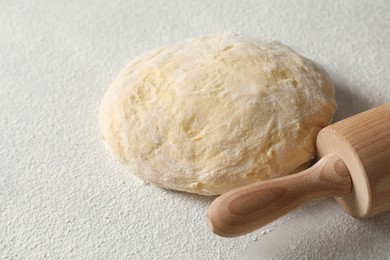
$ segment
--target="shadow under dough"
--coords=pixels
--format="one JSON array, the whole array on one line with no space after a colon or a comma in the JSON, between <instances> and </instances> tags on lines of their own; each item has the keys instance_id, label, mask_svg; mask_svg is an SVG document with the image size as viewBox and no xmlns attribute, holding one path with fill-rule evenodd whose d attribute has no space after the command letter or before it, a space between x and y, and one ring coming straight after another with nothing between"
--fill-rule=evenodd
<instances>
[{"instance_id":1,"label":"shadow under dough","mask_svg":"<svg viewBox=\"0 0 390 260\"><path fill-rule=\"evenodd\" d=\"M369 100L363 96L359 95L358 91L354 91L354 87L348 84L348 83L343 77L339 75L334 73L330 73L336 92L336 96L337 108L332 122L336 122L352 116L367 110L373 107L373 104L370 104Z\"/></svg>"}]
</instances>

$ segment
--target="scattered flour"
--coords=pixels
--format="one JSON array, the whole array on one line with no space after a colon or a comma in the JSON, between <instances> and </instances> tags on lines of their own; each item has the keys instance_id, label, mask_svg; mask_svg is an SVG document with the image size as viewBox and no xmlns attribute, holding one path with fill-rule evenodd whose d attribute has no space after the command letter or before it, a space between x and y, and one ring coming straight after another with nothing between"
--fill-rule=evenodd
<instances>
[{"instance_id":1,"label":"scattered flour","mask_svg":"<svg viewBox=\"0 0 390 260\"><path fill-rule=\"evenodd\" d=\"M360 259L389 259L390 256L384 245L386 244L390 245L390 212L381 214L372 219L360 220L352 218L341 209L333 199L327 199L309 204L290 213L276 222L270 224L257 232L258 238L247 246L245 256L249 259L355 259L358 254Z\"/></svg>"}]
</instances>

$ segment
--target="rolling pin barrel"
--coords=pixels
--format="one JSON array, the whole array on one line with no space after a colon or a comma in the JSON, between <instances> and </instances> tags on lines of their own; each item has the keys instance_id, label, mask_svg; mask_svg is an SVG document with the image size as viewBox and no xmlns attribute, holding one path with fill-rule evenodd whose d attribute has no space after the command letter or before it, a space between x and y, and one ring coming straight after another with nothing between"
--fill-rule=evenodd
<instances>
[{"instance_id":1,"label":"rolling pin barrel","mask_svg":"<svg viewBox=\"0 0 390 260\"><path fill-rule=\"evenodd\" d=\"M321 130L317 138L317 149L318 159L328 154L334 154L339 156L344 162L348 168L352 179L352 192L336 199L340 206L349 214L357 218L363 218L372 216L385 211L390 210L390 103L369 110L333 124Z\"/></svg>"}]
</instances>

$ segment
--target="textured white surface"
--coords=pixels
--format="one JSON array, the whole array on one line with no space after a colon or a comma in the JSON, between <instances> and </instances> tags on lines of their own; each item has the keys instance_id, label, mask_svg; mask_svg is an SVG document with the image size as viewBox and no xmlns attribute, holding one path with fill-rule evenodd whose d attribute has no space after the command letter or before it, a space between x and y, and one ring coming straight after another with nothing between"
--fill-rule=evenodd
<instances>
[{"instance_id":1,"label":"textured white surface","mask_svg":"<svg viewBox=\"0 0 390 260\"><path fill-rule=\"evenodd\" d=\"M279 40L326 67L336 84L339 107L337 120L390 100L390 2L386 0L378 1L226 1L78 1L2 0L0 6L0 259L109 259L303 259L390 259L390 213L385 213L367 221L356 220L344 214L332 200L324 200L293 212L275 223L244 237L233 239L220 238L210 234L204 221L204 213L211 198L163 190L143 183L110 158L98 136L97 111L101 97L119 69L139 53L163 44L210 33L223 32L242 32L253 36Z\"/></svg>"}]
</instances>

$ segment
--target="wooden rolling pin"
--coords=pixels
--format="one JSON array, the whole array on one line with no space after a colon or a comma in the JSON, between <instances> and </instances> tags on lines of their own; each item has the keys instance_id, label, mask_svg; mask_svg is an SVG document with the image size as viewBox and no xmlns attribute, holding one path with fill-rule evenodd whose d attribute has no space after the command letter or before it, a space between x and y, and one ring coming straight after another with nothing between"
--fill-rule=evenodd
<instances>
[{"instance_id":1,"label":"wooden rolling pin","mask_svg":"<svg viewBox=\"0 0 390 260\"><path fill-rule=\"evenodd\" d=\"M335 197L339 205L349 214L357 218L367 218L390 209L390 103L383 105L338 122L321 130L316 140L317 158L321 158L314 166L300 173L253 184L232 190L218 197L209 207L207 214L207 219L210 229L218 235L228 237L240 236L253 231L269 223L305 203L316 199L328 197Z\"/></svg>"}]
</instances>

